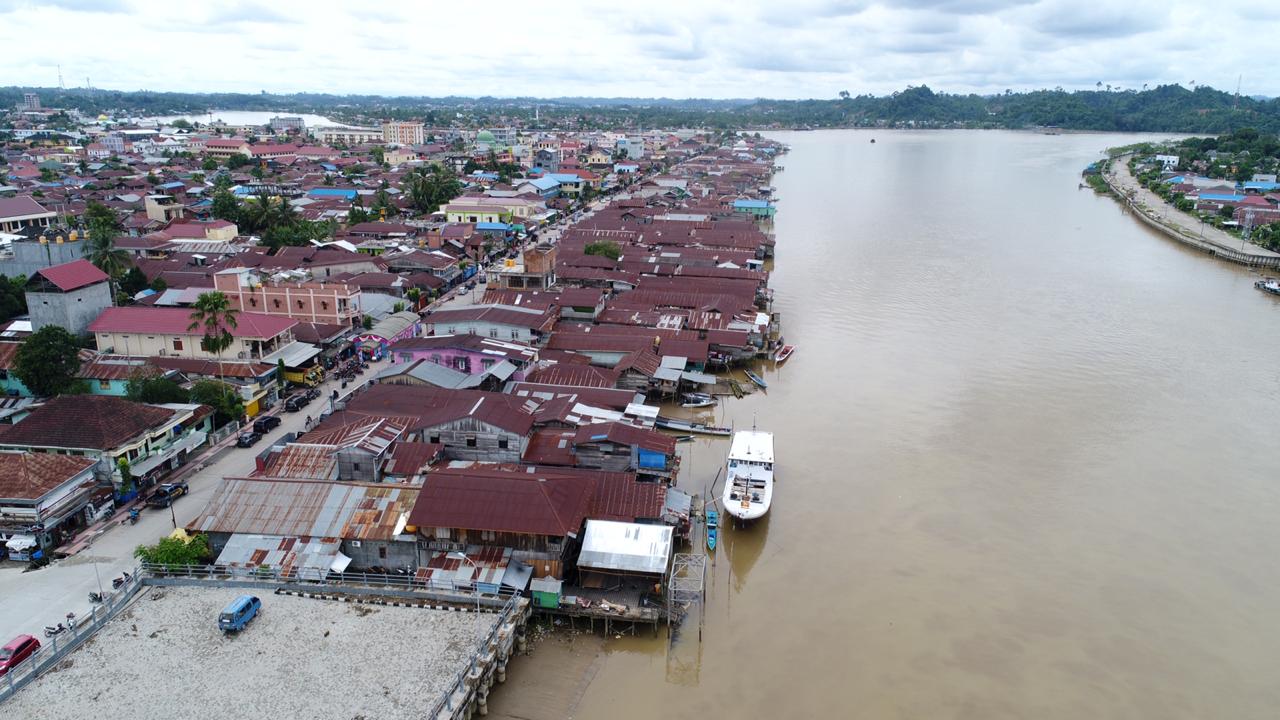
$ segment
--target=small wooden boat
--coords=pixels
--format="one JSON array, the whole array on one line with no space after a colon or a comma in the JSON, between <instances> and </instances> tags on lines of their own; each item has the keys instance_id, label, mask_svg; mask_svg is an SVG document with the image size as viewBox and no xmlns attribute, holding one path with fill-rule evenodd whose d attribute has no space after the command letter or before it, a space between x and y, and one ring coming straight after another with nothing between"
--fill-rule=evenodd
<instances>
[{"instance_id":1,"label":"small wooden boat","mask_svg":"<svg viewBox=\"0 0 1280 720\"><path fill-rule=\"evenodd\" d=\"M716 404L716 399L709 394L703 393L692 392L683 394L681 406L687 408L699 408L712 406Z\"/></svg>"},{"instance_id":2,"label":"small wooden boat","mask_svg":"<svg viewBox=\"0 0 1280 720\"><path fill-rule=\"evenodd\" d=\"M718 514L715 510L707 509L705 514L706 516L706 528L707 532L706 539L708 550L715 551L718 538Z\"/></svg>"},{"instance_id":3,"label":"small wooden boat","mask_svg":"<svg viewBox=\"0 0 1280 720\"><path fill-rule=\"evenodd\" d=\"M655 426L660 429L670 430L685 433L691 433L726 436L732 435L732 428L716 427L681 419L658 416L655 421Z\"/></svg>"},{"instance_id":4,"label":"small wooden boat","mask_svg":"<svg viewBox=\"0 0 1280 720\"><path fill-rule=\"evenodd\" d=\"M783 363L793 354L796 349L794 345L784 345L775 353L774 360L777 363Z\"/></svg>"},{"instance_id":5,"label":"small wooden boat","mask_svg":"<svg viewBox=\"0 0 1280 720\"><path fill-rule=\"evenodd\" d=\"M1255 282L1254 287L1269 294L1280 295L1280 281L1274 278L1267 277Z\"/></svg>"},{"instance_id":6,"label":"small wooden boat","mask_svg":"<svg viewBox=\"0 0 1280 720\"><path fill-rule=\"evenodd\" d=\"M768 389L768 383L760 376L749 370L744 370L745 373L750 381L762 389Z\"/></svg>"}]
</instances>

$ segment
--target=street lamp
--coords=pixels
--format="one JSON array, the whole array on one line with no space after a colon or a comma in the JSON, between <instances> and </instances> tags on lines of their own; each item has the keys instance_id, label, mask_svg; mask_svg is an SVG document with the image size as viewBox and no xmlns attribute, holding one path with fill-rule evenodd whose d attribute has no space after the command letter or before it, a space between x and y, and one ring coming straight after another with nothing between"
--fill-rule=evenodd
<instances>
[{"instance_id":1,"label":"street lamp","mask_svg":"<svg viewBox=\"0 0 1280 720\"><path fill-rule=\"evenodd\" d=\"M476 620L477 642L481 642L480 597L478 587L478 578L473 579L473 592L476 602ZM479 566L464 553L459 551L447 553L447 558L462 561L468 563L475 570L477 577L479 573Z\"/></svg>"}]
</instances>

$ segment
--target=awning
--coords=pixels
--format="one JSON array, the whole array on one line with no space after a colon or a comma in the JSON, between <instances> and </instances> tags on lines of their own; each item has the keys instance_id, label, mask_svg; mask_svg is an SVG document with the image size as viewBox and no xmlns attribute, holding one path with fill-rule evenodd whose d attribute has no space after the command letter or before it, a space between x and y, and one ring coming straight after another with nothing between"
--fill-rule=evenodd
<instances>
[{"instance_id":1,"label":"awning","mask_svg":"<svg viewBox=\"0 0 1280 720\"><path fill-rule=\"evenodd\" d=\"M321 353L321 349L312 344L296 341L264 357L263 362L275 365L282 359L286 368L297 368Z\"/></svg>"},{"instance_id":2,"label":"awning","mask_svg":"<svg viewBox=\"0 0 1280 720\"><path fill-rule=\"evenodd\" d=\"M338 552L331 565L331 570L338 573L343 573L352 561L352 558Z\"/></svg>"},{"instance_id":3,"label":"awning","mask_svg":"<svg viewBox=\"0 0 1280 720\"><path fill-rule=\"evenodd\" d=\"M154 469L176 456L182 451L194 449L203 443L206 438L206 432L192 431L164 451L156 454L130 465L130 473L136 477L144 476Z\"/></svg>"},{"instance_id":4,"label":"awning","mask_svg":"<svg viewBox=\"0 0 1280 720\"><path fill-rule=\"evenodd\" d=\"M38 543L35 537L30 535L15 535L7 541L6 546L10 552L20 552L38 546Z\"/></svg>"}]
</instances>

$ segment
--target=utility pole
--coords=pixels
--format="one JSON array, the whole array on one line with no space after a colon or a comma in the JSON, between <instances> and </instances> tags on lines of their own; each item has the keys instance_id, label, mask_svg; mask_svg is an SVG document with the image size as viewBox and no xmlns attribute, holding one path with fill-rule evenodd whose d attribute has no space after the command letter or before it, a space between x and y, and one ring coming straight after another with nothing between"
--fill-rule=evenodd
<instances>
[{"instance_id":1,"label":"utility pole","mask_svg":"<svg viewBox=\"0 0 1280 720\"><path fill-rule=\"evenodd\" d=\"M58 79L59 89L65 89L64 80L63 82L63 77L60 64L57 66L58 74Z\"/></svg>"}]
</instances>

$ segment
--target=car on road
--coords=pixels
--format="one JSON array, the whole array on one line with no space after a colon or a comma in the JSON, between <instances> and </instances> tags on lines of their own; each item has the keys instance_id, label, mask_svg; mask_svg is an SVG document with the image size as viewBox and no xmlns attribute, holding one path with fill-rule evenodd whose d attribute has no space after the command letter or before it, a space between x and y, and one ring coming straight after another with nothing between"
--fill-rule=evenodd
<instances>
[{"instance_id":1,"label":"car on road","mask_svg":"<svg viewBox=\"0 0 1280 720\"><path fill-rule=\"evenodd\" d=\"M251 447L258 442L262 438L262 434L256 431L247 431L240 434L237 439L236 445L240 448L247 448Z\"/></svg>"},{"instance_id":2,"label":"car on road","mask_svg":"<svg viewBox=\"0 0 1280 720\"><path fill-rule=\"evenodd\" d=\"M159 485L155 491L147 498L146 505L152 507L169 507L177 497L186 494L190 490L187 482L183 481L175 483L166 483Z\"/></svg>"},{"instance_id":3,"label":"car on road","mask_svg":"<svg viewBox=\"0 0 1280 720\"><path fill-rule=\"evenodd\" d=\"M40 649L41 645L37 639L30 635L18 635L0 649L0 676L4 676L11 670L34 654Z\"/></svg>"},{"instance_id":4,"label":"car on road","mask_svg":"<svg viewBox=\"0 0 1280 720\"><path fill-rule=\"evenodd\" d=\"M265 435L282 423L282 419L277 416L264 416L255 421L252 427L254 432L260 435Z\"/></svg>"}]
</instances>

